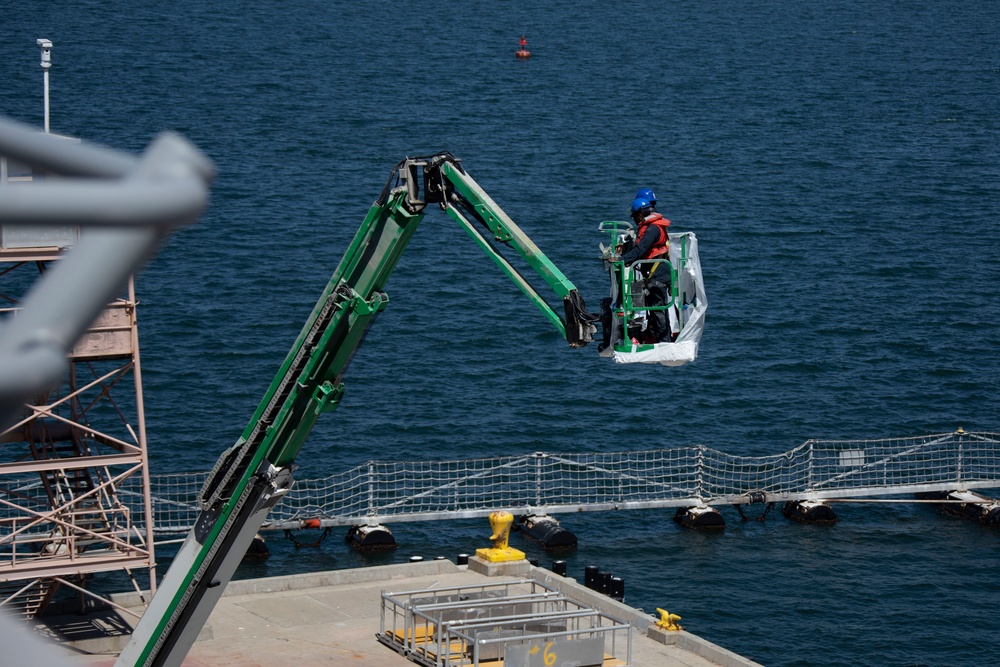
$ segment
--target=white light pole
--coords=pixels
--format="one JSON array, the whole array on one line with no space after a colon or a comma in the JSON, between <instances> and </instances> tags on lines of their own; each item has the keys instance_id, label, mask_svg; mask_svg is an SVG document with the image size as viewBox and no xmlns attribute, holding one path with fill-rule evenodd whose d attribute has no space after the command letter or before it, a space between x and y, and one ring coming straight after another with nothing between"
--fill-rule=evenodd
<instances>
[{"instance_id":1,"label":"white light pole","mask_svg":"<svg viewBox=\"0 0 1000 667\"><path fill-rule=\"evenodd\" d=\"M53 45L50 40L44 38L40 38L35 41L41 48L41 64L44 74L44 129L47 134L50 130L49 107L49 70L51 66L51 49Z\"/></svg>"}]
</instances>

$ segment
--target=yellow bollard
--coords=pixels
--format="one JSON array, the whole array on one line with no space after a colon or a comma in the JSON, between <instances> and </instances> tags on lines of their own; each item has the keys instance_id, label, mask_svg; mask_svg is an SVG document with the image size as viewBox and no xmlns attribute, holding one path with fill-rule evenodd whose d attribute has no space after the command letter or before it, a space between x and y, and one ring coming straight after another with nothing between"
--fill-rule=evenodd
<instances>
[{"instance_id":1,"label":"yellow bollard","mask_svg":"<svg viewBox=\"0 0 1000 667\"><path fill-rule=\"evenodd\" d=\"M682 619L679 615L671 613L658 607L657 610L660 614L660 620L656 622L656 626L668 631L680 631L684 629L676 622Z\"/></svg>"},{"instance_id":2,"label":"yellow bollard","mask_svg":"<svg viewBox=\"0 0 1000 667\"><path fill-rule=\"evenodd\" d=\"M489 562L504 562L522 560L526 557L523 551L508 546L509 535L513 521L513 515L505 511L498 511L490 514L489 518L491 527L493 532L490 538L493 542L493 548L481 548L476 550L476 555Z\"/></svg>"}]
</instances>

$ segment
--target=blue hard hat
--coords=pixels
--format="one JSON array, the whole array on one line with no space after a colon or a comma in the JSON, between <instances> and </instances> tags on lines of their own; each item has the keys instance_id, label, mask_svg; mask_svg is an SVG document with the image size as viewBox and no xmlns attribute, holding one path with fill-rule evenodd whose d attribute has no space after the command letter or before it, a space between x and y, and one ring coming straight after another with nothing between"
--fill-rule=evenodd
<instances>
[{"instance_id":1,"label":"blue hard hat","mask_svg":"<svg viewBox=\"0 0 1000 667\"><path fill-rule=\"evenodd\" d=\"M640 198L648 200L650 204L655 205L657 199L655 194L651 188L642 188L637 191L635 196L637 199Z\"/></svg>"},{"instance_id":2,"label":"blue hard hat","mask_svg":"<svg viewBox=\"0 0 1000 667\"><path fill-rule=\"evenodd\" d=\"M641 197L637 197L632 201L631 206L631 211L635 213L641 210L641 209L651 207L651 204L649 200Z\"/></svg>"}]
</instances>

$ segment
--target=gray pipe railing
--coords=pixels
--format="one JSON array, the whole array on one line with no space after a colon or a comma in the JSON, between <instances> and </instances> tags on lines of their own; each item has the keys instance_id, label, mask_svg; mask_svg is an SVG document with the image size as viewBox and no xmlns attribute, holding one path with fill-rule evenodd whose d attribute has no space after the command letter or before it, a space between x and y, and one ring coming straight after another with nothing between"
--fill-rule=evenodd
<instances>
[{"instance_id":1,"label":"gray pipe railing","mask_svg":"<svg viewBox=\"0 0 1000 667\"><path fill-rule=\"evenodd\" d=\"M138 157L106 147L62 141L23 124L0 117L0 155L45 170L59 177L15 184L0 183L0 224L87 227L76 246L35 284L23 300L17 316L0 323L0 428L9 425L26 399L56 384L67 369L69 350L108 303L112 301L172 230L197 220L208 202L208 186L214 175L214 165L196 147L175 133L162 133Z\"/></svg>"}]
</instances>

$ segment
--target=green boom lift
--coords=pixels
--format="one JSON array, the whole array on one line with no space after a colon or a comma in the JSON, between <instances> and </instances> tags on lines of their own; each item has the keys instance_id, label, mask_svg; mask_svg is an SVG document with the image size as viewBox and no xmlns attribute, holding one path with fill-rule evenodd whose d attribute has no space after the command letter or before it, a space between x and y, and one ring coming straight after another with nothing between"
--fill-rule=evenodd
<instances>
[{"instance_id":1,"label":"green boom lift","mask_svg":"<svg viewBox=\"0 0 1000 667\"><path fill-rule=\"evenodd\" d=\"M379 198L375 201L240 439L219 458L199 495L200 514L115 666L180 666L268 513L292 487L294 460L320 414L336 409L344 393L343 375L373 318L389 303L382 290L430 204L438 204L454 219L528 296L574 348L591 343L596 317L588 313L576 288L463 169L459 160L447 152L427 157L406 159L397 164ZM515 250L563 300L563 315L558 314L497 250L494 244L503 244Z\"/></svg>"}]
</instances>

